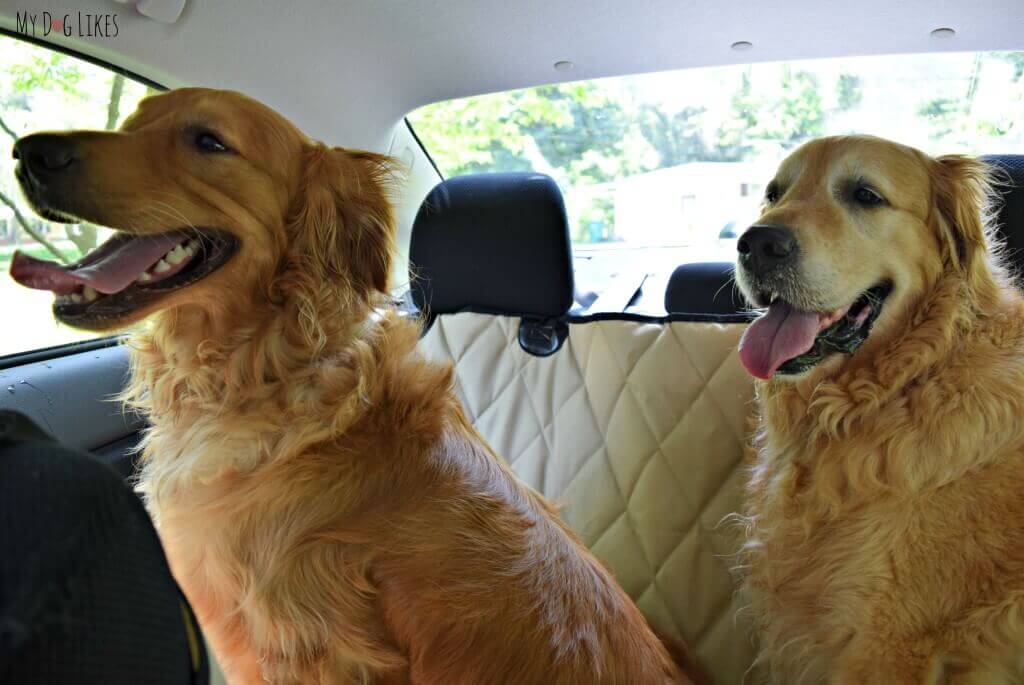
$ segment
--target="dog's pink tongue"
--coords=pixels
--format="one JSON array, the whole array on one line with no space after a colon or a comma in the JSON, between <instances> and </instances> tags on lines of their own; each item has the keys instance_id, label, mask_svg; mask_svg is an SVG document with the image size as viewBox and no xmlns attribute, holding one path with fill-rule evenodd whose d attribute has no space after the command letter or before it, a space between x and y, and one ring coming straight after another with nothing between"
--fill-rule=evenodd
<instances>
[{"instance_id":1,"label":"dog's pink tongue","mask_svg":"<svg viewBox=\"0 0 1024 685\"><path fill-rule=\"evenodd\" d=\"M18 251L14 254L10 268L10 274L15 281L29 288L49 290L59 295L74 292L79 286L88 285L100 293L109 294L118 292L124 289L182 240L182 234L174 232L127 239L116 236L80 261L78 265L63 266L54 262L38 259Z\"/></svg>"},{"instance_id":2,"label":"dog's pink tongue","mask_svg":"<svg viewBox=\"0 0 1024 685\"><path fill-rule=\"evenodd\" d=\"M771 305L766 313L750 324L741 339L739 349L740 361L752 376L768 380L783 363L810 350L819 331L820 316L816 313L797 310L779 299Z\"/></svg>"}]
</instances>

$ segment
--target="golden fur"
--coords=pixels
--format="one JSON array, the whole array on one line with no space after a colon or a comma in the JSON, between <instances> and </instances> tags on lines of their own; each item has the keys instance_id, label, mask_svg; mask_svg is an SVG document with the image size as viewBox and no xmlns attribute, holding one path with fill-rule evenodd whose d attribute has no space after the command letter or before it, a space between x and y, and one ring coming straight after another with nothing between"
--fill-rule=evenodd
<instances>
[{"instance_id":1,"label":"golden fur","mask_svg":"<svg viewBox=\"0 0 1024 685\"><path fill-rule=\"evenodd\" d=\"M880 279L890 279L894 288L867 342L851 357L837 356L794 380L757 381L759 421L746 504L747 541L743 554L744 583L759 630L762 663L779 683L891 684L934 683L991 685L1024 682L1019 669L1024 643L1024 302L993 254L988 215L992 187L985 163L962 156L931 158L915 150L869 137L842 137L810 142L784 161L776 177L781 196L758 221L792 228L803 252L802 287L808 300L829 309L850 301ZM842 202L836 190L849 177L867 178L889 200L886 207L858 212Z\"/></svg>"},{"instance_id":2,"label":"golden fur","mask_svg":"<svg viewBox=\"0 0 1024 685\"><path fill-rule=\"evenodd\" d=\"M132 373L126 398L152 420L144 440L140 487L156 520L171 563L232 683L493 683L690 683L613 578L562 523L551 506L517 479L467 422L452 390L452 368L427 363L415 351L420 327L384 307L394 228L387 194L388 158L311 142L278 114L237 93L188 89L148 98L117 134L80 134L89 173L80 215L133 232L152 233L188 225L226 229L241 240L241 249L223 268L129 318L148 318L130 341ZM204 156L190 145L197 127L213 132L235 152Z\"/></svg>"}]
</instances>

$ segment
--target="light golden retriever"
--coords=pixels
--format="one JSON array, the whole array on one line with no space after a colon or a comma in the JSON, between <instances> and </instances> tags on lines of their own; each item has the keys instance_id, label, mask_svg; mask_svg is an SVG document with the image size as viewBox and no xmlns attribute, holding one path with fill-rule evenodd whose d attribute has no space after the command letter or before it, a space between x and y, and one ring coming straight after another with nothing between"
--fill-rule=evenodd
<instances>
[{"instance_id":1,"label":"light golden retriever","mask_svg":"<svg viewBox=\"0 0 1024 685\"><path fill-rule=\"evenodd\" d=\"M960 155L932 158L916 150L871 137L837 137L810 142L784 161L767 189L763 216L738 242L737 280L747 299L768 311L748 328L741 343L740 359L755 377L759 424L747 497L744 579L760 633L761 659L778 683L891 684L994 684L1023 682L1019 668L1024 650L1024 302L993 251L989 213L992 186L986 164Z\"/></svg>"},{"instance_id":2,"label":"light golden retriever","mask_svg":"<svg viewBox=\"0 0 1024 685\"><path fill-rule=\"evenodd\" d=\"M386 191L392 163L381 155L327 147L308 139L277 113L237 93L188 88L145 99L118 133L78 132L30 136L17 142L18 176L26 195L41 215L57 220L83 219L118 229L117 236L75 265L63 267L19 255L11 273L21 284L55 291L57 319L80 328L106 330L146 320L130 340L132 373L127 398L153 422L144 439L141 485L173 567L232 683L508 683L690 683L613 578L561 522L552 507L515 477L468 423L452 390L452 368L426 363L415 350L420 328L384 308L395 227Z\"/></svg>"}]
</instances>

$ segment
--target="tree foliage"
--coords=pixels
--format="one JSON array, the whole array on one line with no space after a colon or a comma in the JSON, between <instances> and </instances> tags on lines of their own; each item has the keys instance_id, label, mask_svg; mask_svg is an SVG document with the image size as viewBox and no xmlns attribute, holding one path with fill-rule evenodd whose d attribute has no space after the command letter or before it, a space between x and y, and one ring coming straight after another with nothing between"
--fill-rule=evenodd
<instances>
[{"instance_id":1,"label":"tree foliage","mask_svg":"<svg viewBox=\"0 0 1024 685\"><path fill-rule=\"evenodd\" d=\"M449 175L485 170L504 171L534 169L568 177L570 181L606 182L626 171L638 172L695 161L738 161L750 156L754 139L778 141L788 148L823 132L825 115L818 84L813 74L783 72L778 98L769 102L753 93L749 69L742 77L740 86L732 99L730 114L711 138L708 134L705 107L687 106L672 112L649 103L630 103L626 93L613 96L593 82L548 86L505 94L452 100L425 107L414 115L414 124L424 143ZM859 99L859 83L854 76L840 80L843 107L853 107Z\"/></svg>"},{"instance_id":2,"label":"tree foliage","mask_svg":"<svg viewBox=\"0 0 1024 685\"><path fill-rule=\"evenodd\" d=\"M837 79L836 90L838 109L842 111L848 110L856 107L862 102L863 95L860 77L847 73L841 73Z\"/></svg>"},{"instance_id":3,"label":"tree foliage","mask_svg":"<svg viewBox=\"0 0 1024 685\"><path fill-rule=\"evenodd\" d=\"M458 174L485 170L512 171L536 168L550 171L578 165L577 174L599 180L603 175L599 165L583 162L590 152L603 157L614 157L622 153L621 146L628 122L620 106L612 101L590 82L550 86L513 92L502 97L486 96L446 101L423 109L416 117L417 131L427 149L440 160L447 173Z\"/></svg>"},{"instance_id":4,"label":"tree foliage","mask_svg":"<svg viewBox=\"0 0 1024 685\"><path fill-rule=\"evenodd\" d=\"M740 162L756 158L763 149L775 149L781 154L829 131L830 119L859 108L864 100L863 75L844 70L827 76L788 65L758 69L759 80L755 81L753 66L740 71L724 114L719 104L713 118L697 92L693 103L667 108L660 100L640 97L633 90L600 82L580 82L442 102L417 111L411 118L419 135L444 172L450 175L481 171L534 170L550 174L571 194L573 188L606 184L624 176L694 162ZM935 139L945 139L966 127L986 135L1001 135L1014 127L1016 121L985 121L971 115L971 104L978 86L982 55L977 55L968 89L961 97L937 96L919 106L917 112ZM608 195L587 191L584 206L577 211L577 235L605 239L613 234L614 209ZM1024 52L997 56L1013 65L1013 81L1024 83Z\"/></svg>"},{"instance_id":5,"label":"tree foliage","mask_svg":"<svg viewBox=\"0 0 1024 685\"><path fill-rule=\"evenodd\" d=\"M36 91L59 89L69 95L81 98L86 95L79 89L83 76L76 60L56 51L34 51L27 60L10 65L9 72L12 78L12 85L14 93L30 93Z\"/></svg>"},{"instance_id":6,"label":"tree foliage","mask_svg":"<svg viewBox=\"0 0 1024 685\"><path fill-rule=\"evenodd\" d=\"M715 146L716 157L722 161L740 161L748 157L754 150L750 142L751 132L756 131L759 123L759 112L762 105L761 100L754 95L752 86L751 71L749 67L742 73L740 86L731 99L730 117L718 128Z\"/></svg>"},{"instance_id":7,"label":"tree foliage","mask_svg":"<svg viewBox=\"0 0 1024 685\"><path fill-rule=\"evenodd\" d=\"M658 154L658 167L666 167L680 165L691 161L706 160L711 157L703 132L703 120L706 109L702 107L687 106L674 113L667 112L661 108L646 104L640 106L639 125L643 136Z\"/></svg>"},{"instance_id":8,"label":"tree foliage","mask_svg":"<svg viewBox=\"0 0 1024 685\"><path fill-rule=\"evenodd\" d=\"M770 116L761 118L761 124L756 137L777 141L786 149L790 149L812 138L823 135L825 121L822 100L817 79L814 75L804 71L793 72L787 65L783 70L780 86L780 97L771 105Z\"/></svg>"}]
</instances>

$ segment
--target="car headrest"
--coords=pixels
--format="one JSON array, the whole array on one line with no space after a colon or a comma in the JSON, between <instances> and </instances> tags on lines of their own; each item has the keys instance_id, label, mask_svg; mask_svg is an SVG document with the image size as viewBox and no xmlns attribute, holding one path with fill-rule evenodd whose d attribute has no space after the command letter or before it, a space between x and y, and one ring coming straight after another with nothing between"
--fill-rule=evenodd
<instances>
[{"instance_id":1,"label":"car headrest","mask_svg":"<svg viewBox=\"0 0 1024 685\"><path fill-rule=\"evenodd\" d=\"M678 266L671 276L666 288L664 305L667 312L671 314L726 315L740 314L745 311L745 302L736 287L733 279L734 265L728 262L687 263Z\"/></svg>"},{"instance_id":2,"label":"car headrest","mask_svg":"<svg viewBox=\"0 0 1024 685\"><path fill-rule=\"evenodd\" d=\"M414 305L430 317L469 309L480 312L541 318L559 317L567 313L573 302L573 278L571 244L563 197L552 178L538 173L489 173L458 176L439 183L425 198L413 224L410 247L411 292Z\"/></svg>"},{"instance_id":3,"label":"car headrest","mask_svg":"<svg viewBox=\"0 0 1024 685\"><path fill-rule=\"evenodd\" d=\"M1024 155L992 155L981 158L997 169L996 181L1001 200L996 219L997 234L1005 244L1005 254L1010 265L1018 272L1024 272Z\"/></svg>"}]
</instances>

